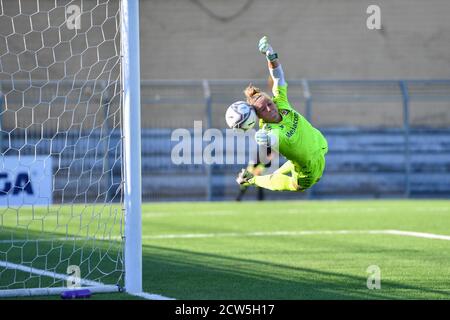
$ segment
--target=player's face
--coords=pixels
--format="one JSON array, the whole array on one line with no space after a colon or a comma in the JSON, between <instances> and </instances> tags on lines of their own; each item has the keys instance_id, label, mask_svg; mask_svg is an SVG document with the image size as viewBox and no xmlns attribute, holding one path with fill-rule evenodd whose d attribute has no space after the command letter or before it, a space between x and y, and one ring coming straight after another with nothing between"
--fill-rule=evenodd
<instances>
[{"instance_id":1,"label":"player's face","mask_svg":"<svg viewBox=\"0 0 450 320\"><path fill-rule=\"evenodd\" d=\"M258 117L269 123L275 123L280 121L280 117L276 104L269 98L263 95L261 95L254 101L253 105L254 107Z\"/></svg>"}]
</instances>

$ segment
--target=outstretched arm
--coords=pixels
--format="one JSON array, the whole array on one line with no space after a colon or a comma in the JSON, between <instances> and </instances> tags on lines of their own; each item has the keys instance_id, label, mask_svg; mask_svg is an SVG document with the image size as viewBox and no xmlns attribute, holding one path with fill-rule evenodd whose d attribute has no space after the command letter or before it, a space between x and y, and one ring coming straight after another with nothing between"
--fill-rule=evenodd
<instances>
[{"instance_id":1,"label":"outstretched arm","mask_svg":"<svg viewBox=\"0 0 450 320\"><path fill-rule=\"evenodd\" d=\"M269 43L266 35L260 39L259 44L259 51L266 56L267 62L268 60L268 65L269 71L273 80L273 86L272 90L274 95L277 95L278 92L277 87L287 85L284 77L284 73L280 61L279 63L278 55L273 49Z\"/></svg>"}]
</instances>

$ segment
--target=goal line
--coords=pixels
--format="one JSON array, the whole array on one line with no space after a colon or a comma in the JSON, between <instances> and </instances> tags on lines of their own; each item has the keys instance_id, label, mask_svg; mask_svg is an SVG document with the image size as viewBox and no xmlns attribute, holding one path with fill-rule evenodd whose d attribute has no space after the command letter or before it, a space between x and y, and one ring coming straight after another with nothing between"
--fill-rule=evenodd
<instances>
[{"instance_id":1,"label":"goal line","mask_svg":"<svg viewBox=\"0 0 450 320\"><path fill-rule=\"evenodd\" d=\"M0 290L0 298L15 297L37 296L44 295L58 295L65 291L71 290L71 288L65 287L56 287L52 288L38 288L22 289ZM0 260L0 267L19 270L25 272L61 280L71 280L71 276L67 275L31 267L29 267ZM80 284L82 285L92 293L107 293L122 292L123 290L120 286L114 285L107 285L101 282L84 279L80 279ZM161 295L143 292L136 293L128 293L148 300L175 300L172 298L166 297Z\"/></svg>"}]
</instances>

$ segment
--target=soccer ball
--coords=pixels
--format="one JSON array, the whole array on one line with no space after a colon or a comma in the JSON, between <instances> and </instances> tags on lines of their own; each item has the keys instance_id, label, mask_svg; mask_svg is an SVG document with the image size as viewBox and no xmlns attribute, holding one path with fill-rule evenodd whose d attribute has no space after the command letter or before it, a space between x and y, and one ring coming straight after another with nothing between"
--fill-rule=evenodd
<instances>
[{"instance_id":1,"label":"soccer ball","mask_svg":"<svg viewBox=\"0 0 450 320\"><path fill-rule=\"evenodd\" d=\"M237 101L228 107L225 117L228 126L233 129L240 129L246 131L254 127L256 123L257 119L256 113L253 107L243 101Z\"/></svg>"}]
</instances>

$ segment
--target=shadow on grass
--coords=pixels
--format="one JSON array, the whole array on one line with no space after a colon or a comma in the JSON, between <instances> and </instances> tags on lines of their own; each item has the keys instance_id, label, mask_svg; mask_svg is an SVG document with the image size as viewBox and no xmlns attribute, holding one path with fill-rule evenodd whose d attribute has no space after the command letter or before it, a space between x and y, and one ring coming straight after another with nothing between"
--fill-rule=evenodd
<instances>
[{"instance_id":1,"label":"shadow on grass","mask_svg":"<svg viewBox=\"0 0 450 320\"><path fill-rule=\"evenodd\" d=\"M333 272L245 258L238 258L224 255L198 252L151 245L143 245L144 291L181 299L323 299L450 299L450 293L433 289L409 285L400 282L382 281L382 290L367 290L366 285L367 278L338 272ZM12 245L5 243L0 245L0 260L23 264L37 268L56 271L64 274L69 264L81 264L82 274L89 274L88 279L111 283L124 278L121 272L121 247L106 241L93 241L87 240L83 242L44 242L36 246L36 242L18 243ZM10 286L14 281L17 288L35 286L39 287L64 285L64 281L55 281L50 278L15 270L6 270L0 267L0 287ZM0 231L0 239L23 238L36 239L43 234L29 230L25 232L15 229L10 229L3 227ZM120 295L114 295L109 299L122 299ZM46 235L57 238L58 234ZM355 250L368 249L363 246Z\"/></svg>"},{"instance_id":2,"label":"shadow on grass","mask_svg":"<svg viewBox=\"0 0 450 320\"><path fill-rule=\"evenodd\" d=\"M382 281L382 290L369 290L366 286L367 278L342 273L318 270L307 268L290 266L257 260L247 259L149 245L145 245L143 249L144 281L144 290L179 299L276 299L336 299L340 300L357 299L450 299L450 293L442 291L413 286L390 281Z\"/></svg>"}]
</instances>

